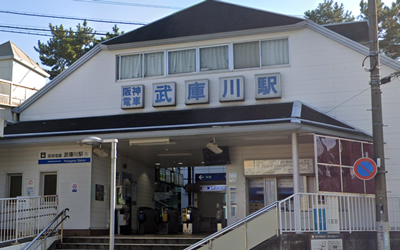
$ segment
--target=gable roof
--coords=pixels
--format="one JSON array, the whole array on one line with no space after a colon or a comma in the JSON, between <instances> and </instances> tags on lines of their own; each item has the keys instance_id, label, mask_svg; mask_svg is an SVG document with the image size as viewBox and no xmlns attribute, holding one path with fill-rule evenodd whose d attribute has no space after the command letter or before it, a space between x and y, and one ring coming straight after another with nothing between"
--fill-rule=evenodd
<instances>
[{"instance_id":1,"label":"gable roof","mask_svg":"<svg viewBox=\"0 0 400 250\"><path fill-rule=\"evenodd\" d=\"M1 57L8 58L12 58L17 60L21 59L24 64L37 72L45 77L49 77L49 74L45 71L34 61L28 56L18 47L11 41L9 41L0 45L0 59Z\"/></svg>"},{"instance_id":2,"label":"gable roof","mask_svg":"<svg viewBox=\"0 0 400 250\"><path fill-rule=\"evenodd\" d=\"M316 110L298 101L293 102L256 105L238 106L172 111L155 112L105 116L61 119L44 120L20 122L6 126L4 132L4 138L22 138L87 134L110 133L122 133L179 129L185 129L204 128L216 126L236 126L268 124L291 124L296 127L304 129L306 125L312 127L310 132L322 129L331 133L334 131L369 138L370 136L362 131L337 119Z\"/></svg>"},{"instance_id":3,"label":"gable roof","mask_svg":"<svg viewBox=\"0 0 400 250\"><path fill-rule=\"evenodd\" d=\"M147 25L104 42L102 44L109 45L156 40L201 35L244 30L291 25L304 21L304 19L245 7L217 1L211 0L207 0L198 4L166 17Z\"/></svg>"},{"instance_id":4,"label":"gable roof","mask_svg":"<svg viewBox=\"0 0 400 250\"><path fill-rule=\"evenodd\" d=\"M322 25L326 28L346 37L354 41L362 44L366 46L369 46L369 28L368 21L357 21L355 22L348 22L344 23L332 24Z\"/></svg>"}]
</instances>

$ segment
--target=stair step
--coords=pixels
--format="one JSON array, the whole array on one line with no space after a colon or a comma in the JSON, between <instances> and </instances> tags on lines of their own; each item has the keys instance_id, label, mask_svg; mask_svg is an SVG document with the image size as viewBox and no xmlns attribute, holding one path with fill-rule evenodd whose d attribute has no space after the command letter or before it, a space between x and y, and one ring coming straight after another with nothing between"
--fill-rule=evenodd
<instances>
[{"instance_id":1,"label":"stair step","mask_svg":"<svg viewBox=\"0 0 400 250\"><path fill-rule=\"evenodd\" d=\"M114 245L114 249L167 249L165 250L174 249L183 249L191 245L192 244L142 244L122 243L115 243ZM57 245L57 249L106 249L110 248L108 243L60 243L58 244Z\"/></svg>"}]
</instances>

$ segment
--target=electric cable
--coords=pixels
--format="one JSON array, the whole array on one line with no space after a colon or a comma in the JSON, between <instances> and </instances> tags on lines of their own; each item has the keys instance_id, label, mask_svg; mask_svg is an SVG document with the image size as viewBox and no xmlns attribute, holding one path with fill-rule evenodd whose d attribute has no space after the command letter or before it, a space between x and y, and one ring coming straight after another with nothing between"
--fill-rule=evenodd
<instances>
[{"instance_id":1,"label":"electric cable","mask_svg":"<svg viewBox=\"0 0 400 250\"><path fill-rule=\"evenodd\" d=\"M74 0L74 1L91 3L104 4L118 5L133 6L139 7L154 8L175 9L183 9L180 7L169 6L159 5L141 4L135 3L120 2L103 0Z\"/></svg>"},{"instance_id":2,"label":"electric cable","mask_svg":"<svg viewBox=\"0 0 400 250\"><path fill-rule=\"evenodd\" d=\"M141 25L146 25L146 23L136 22L121 21L115 20L107 20L101 19L89 18L66 16L53 15L43 14L33 13L23 12L4 10L0 10L0 13L12 14L19 15L31 16L36 17L40 17L53 18L60 19L79 20L85 20L94 22L98 22L116 24L138 25L143 26Z\"/></svg>"}]
</instances>

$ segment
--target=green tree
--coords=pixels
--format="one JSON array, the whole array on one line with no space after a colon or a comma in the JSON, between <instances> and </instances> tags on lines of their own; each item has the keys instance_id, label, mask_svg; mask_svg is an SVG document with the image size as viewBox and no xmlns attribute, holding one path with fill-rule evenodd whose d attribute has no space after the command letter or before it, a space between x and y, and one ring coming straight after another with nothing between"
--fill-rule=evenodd
<instances>
[{"instance_id":1,"label":"green tree","mask_svg":"<svg viewBox=\"0 0 400 250\"><path fill-rule=\"evenodd\" d=\"M312 20L316 23L321 24L340 23L344 22L353 21L355 20L355 17L353 16L351 11L345 11L344 9L344 5L342 4L339 5L337 2L333 2L333 0L324 0L324 2L319 4L317 8L314 10L310 10L305 12L304 14L306 19Z\"/></svg>"},{"instance_id":2,"label":"green tree","mask_svg":"<svg viewBox=\"0 0 400 250\"><path fill-rule=\"evenodd\" d=\"M57 26L49 25L53 37L51 38L45 43L38 41L38 47L33 47L40 55L40 59L42 64L49 67L51 69L46 70L50 75L50 79L54 78L66 69L96 45L96 44L120 34L117 26L115 25L112 33L108 32L105 37L98 39L95 38L96 32L87 25L86 19L82 24L77 24L75 32L72 28L64 29L63 25Z\"/></svg>"},{"instance_id":3,"label":"green tree","mask_svg":"<svg viewBox=\"0 0 400 250\"><path fill-rule=\"evenodd\" d=\"M399 17L400 9L400 0L396 0L396 2L393 2L391 6L386 6L380 1L382 0L377 0L376 3L378 22L378 32L380 48L383 53L388 56L399 61L400 57L400 21ZM361 13L359 17L361 19L368 20L368 2L361 0L360 5L360 11Z\"/></svg>"}]
</instances>

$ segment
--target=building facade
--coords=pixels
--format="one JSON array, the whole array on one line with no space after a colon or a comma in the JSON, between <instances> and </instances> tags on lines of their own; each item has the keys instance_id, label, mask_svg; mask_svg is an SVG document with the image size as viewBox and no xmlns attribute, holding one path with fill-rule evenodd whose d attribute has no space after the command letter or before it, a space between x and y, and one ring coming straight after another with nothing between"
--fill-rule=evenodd
<instances>
[{"instance_id":1,"label":"building facade","mask_svg":"<svg viewBox=\"0 0 400 250\"><path fill-rule=\"evenodd\" d=\"M5 136L0 141L0 183L8 183L0 187L0 197L10 197L15 175L22 179L20 195L59 194L61 208L69 207L71 219L66 223L66 228L84 233L108 229L110 176L109 157L100 157L91 152L95 147L76 144L87 136L98 136L104 139L118 138L117 185L123 186L126 179L130 184L128 192L132 202L131 229L137 231L136 211L140 207L154 207L155 179L156 166L171 169L183 166L226 165L225 201L228 225L271 202L286 197L298 187L303 192L373 193L373 182L355 181L351 163L362 156L371 157L371 127L369 76L360 65L369 52L365 44L368 29L366 22L327 26L321 26L306 20L216 1L205 1L199 4L100 44L16 109L21 121L5 128ZM397 182L398 142L397 87L392 84L383 87L383 114L386 125L385 132L389 194L398 195ZM224 149L228 159L205 159L203 150L210 141ZM382 55L382 75L386 76L399 69L400 63ZM290 161L296 158L300 161L300 184L294 181ZM352 31L355 27L366 32L358 36ZM103 151L110 153L110 145L103 145ZM295 158L293 147L299 149ZM206 200L201 193L199 200Z\"/></svg>"}]
</instances>

